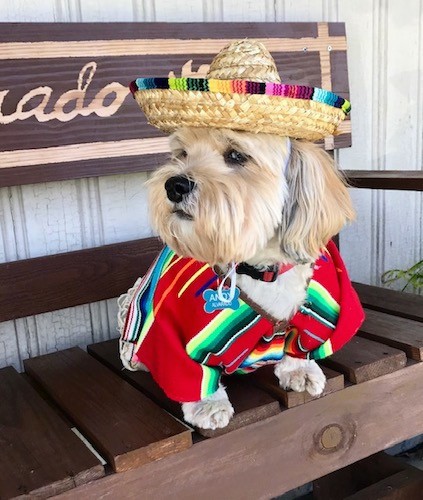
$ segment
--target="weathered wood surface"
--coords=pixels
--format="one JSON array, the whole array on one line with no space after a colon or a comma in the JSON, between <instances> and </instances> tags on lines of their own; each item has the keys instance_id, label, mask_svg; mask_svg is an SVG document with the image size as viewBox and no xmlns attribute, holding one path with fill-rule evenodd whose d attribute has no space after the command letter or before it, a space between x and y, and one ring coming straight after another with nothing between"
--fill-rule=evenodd
<instances>
[{"instance_id":1,"label":"weathered wood surface","mask_svg":"<svg viewBox=\"0 0 423 500\"><path fill-rule=\"evenodd\" d=\"M343 500L349 496L367 489L368 487L378 483L383 480L391 477L407 468L411 468L403 460L389 455L383 452L380 452L322 477L313 482L313 498L316 500ZM368 500L374 500L379 497L368 496Z\"/></svg>"},{"instance_id":2,"label":"weathered wood surface","mask_svg":"<svg viewBox=\"0 0 423 500\"><path fill-rule=\"evenodd\" d=\"M167 411L183 421L183 415L180 403L170 400L161 389L154 381L149 373L142 371L132 371L124 369L119 357L119 348L118 339L110 339L112 340L89 345L87 347L87 352L96 359L117 374L123 379L145 394L152 400Z\"/></svg>"},{"instance_id":3,"label":"weathered wood surface","mask_svg":"<svg viewBox=\"0 0 423 500\"><path fill-rule=\"evenodd\" d=\"M24 364L27 373L34 378L108 461L117 472L124 471L181 451L192 445L191 432L182 424L178 422L146 397L93 358L77 347L55 353L26 360Z\"/></svg>"},{"instance_id":4,"label":"weathered wood surface","mask_svg":"<svg viewBox=\"0 0 423 500\"><path fill-rule=\"evenodd\" d=\"M344 498L343 500L415 500L419 500L422 498L423 486L423 471L416 468L411 468L399 472L372 485L356 493Z\"/></svg>"},{"instance_id":5,"label":"weathered wood surface","mask_svg":"<svg viewBox=\"0 0 423 500\"><path fill-rule=\"evenodd\" d=\"M37 393L26 380L12 368L8 367L0 371L0 499L6 499L23 495L33 495L39 497L45 497L53 495L100 477L104 475L104 468L95 457L57 414Z\"/></svg>"},{"instance_id":6,"label":"weathered wood surface","mask_svg":"<svg viewBox=\"0 0 423 500\"><path fill-rule=\"evenodd\" d=\"M346 176L350 185L356 188L384 189L397 190L423 191L423 171L411 170L408 171L404 170L377 171L373 170L344 170L343 172Z\"/></svg>"},{"instance_id":7,"label":"weathered wood surface","mask_svg":"<svg viewBox=\"0 0 423 500\"><path fill-rule=\"evenodd\" d=\"M279 402L273 397L266 392L249 383L247 379L243 376L232 375L223 378L222 382L226 389L235 412L234 416L226 428L213 431L198 429L198 432L207 437L215 437L268 418L274 415L279 414L281 410Z\"/></svg>"},{"instance_id":8,"label":"weathered wood surface","mask_svg":"<svg viewBox=\"0 0 423 500\"><path fill-rule=\"evenodd\" d=\"M359 335L368 339L382 343L401 350L405 352L408 358L418 361L423 361L423 323L372 310L366 308L365 312L366 316L365 322L360 329Z\"/></svg>"},{"instance_id":9,"label":"weathered wood surface","mask_svg":"<svg viewBox=\"0 0 423 500\"><path fill-rule=\"evenodd\" d=\"M138 469L105 478L62 495L61 499L72 498L96 499L106 494L111 497L130 498L138 494L141 488L146 498L173 498L196 499L201 497L238 499L245 498L245 491L251 498L266 499L279 495L299 485L315 479L418 434L423 433L423 421L419 402L423 400L423 363L418 363L377 379L351 386L305 405L288 410L268 419L234 431L229 434L195 444L191 449ZM408 408L405 412L393 411L392 404L394 399L396 408Z\"/></svg>"},{"instance_id":10,"label":"weathered wood surface","mask_svg":"<svg viewBox=\"0 0 423 500\"><path fill-rule=\"evenodd\" d=\"M308 402L316 398L310 395L307 391L301 392L297 392L290 390L286 390L280 387L279 383L274 373L274 366L267 366L260 369L248 376L252 383L265 390L277 399L287 408L291 408ZM324 391L319 397L321 397L344 388L344 375L329 368L322 365L322 369L326 377L326 385Z\"/></svg>"},{"instance_id":11,"label":"weathered wood surface","mask_svg":"<svg viewBox=\"0 0 423 500\"><path fill-rule=\"evenodd\" d=\"M131 287L138 277L143 275L162 247L162 243L155 237L72 252L0 264L0 321L3 321L115 297L125 292Z\"/></svg>"},{"instance_id":12,"label":"weathered wood surface","mask_svg":"<svg viewBox=\"0 0 423 500\"><path fill-rule=\"evenodd\" d=\"M141 76L167 77L171 74L204 76L214 55L233 39L252 37L262 40L273 55L285 82L327 88L347 98L349 94L347 68L345 26L336 27L323 23L276 23L250 24L214 23L168 24L152 23L117 25L105 24L11 24L2 24L2 36L0 42L0 86L3 90L0 102L0 186L30 183L154 169L158 162L151 153L162 155L168 151L167 141L161 132L149 125L130 95L127 82ZM327 149L351 144L351 128L349 120L340 131L340 135L324 143ZM338 53L333 57L327 46Z\"/></svg>"},{"instance_id":13,"label":"weathered wood surface","mask_svg":"<svg viewBox=\"0 0 423 500\"><path fill-rule=\"evenodd\" d=\"M345 345L342 349L323 361L325 365L344 374L351 383L360 383L392 372L404 367L407 361L406 354L398 349L363 338L355 336L350 342Z\"/></svg>"},{"instance_id":14,"label":"weathered wood surface","mask_svg":"<svg viewBox=\"0 0 423 500\"><path fill-rule=\"evenodd\" d=\"M375 310L387 313L392 313L393 315L410 319L417 321L423 322L423 296L416 295L364 284L360 283L354 283L354 287L359 295L361 301L364 306Z\"/></svg>"},{"instance_id":15,"label":"weathered wood surface","mask_svg":"<svg viewBox=\"0 0 423 500\"><path fill-rule=\"evenodd\" d=\"M235 411L234 416L228 426L223 429L212 430L196 428L197 432L206 437L215 437L274 415L280 413L280 407L278 401L263 391L251 385L245 377L232 376L225 378L223 382ZM118 349L118 339L108 341L88 346L88 352L97 359L113 370L132 385L144 393L163 408L182 420L183 418L180 404L169 399L154 381L149 373L143 372L133 372L126 370L122 370L122 365L119 358Z\"/></svg>"}]
</instances>

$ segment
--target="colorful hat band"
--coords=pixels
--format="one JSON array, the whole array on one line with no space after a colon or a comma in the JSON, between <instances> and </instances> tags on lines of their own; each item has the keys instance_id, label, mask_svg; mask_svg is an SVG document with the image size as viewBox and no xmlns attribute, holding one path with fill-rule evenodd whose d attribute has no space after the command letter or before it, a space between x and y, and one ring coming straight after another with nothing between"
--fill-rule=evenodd
<instances>
[{"instance_id":1,"label":"colorful hat band","mask_svg":"<svg viewBox=\"0 0 423 500\"><path fill-rule=\"evenodd\" d=\"M183 91L198 91L218 93L256 94L314 101L328 105L342 110L346 116L351 111L351 105L349 101L329 91L319 88L297 85L291 85L267 82L267 83L256 82L241 80L227 80L196 78L139 78L130 83L130 89L133 94L138 91L153 89L167 89Z\"/></svg>"}]
</instances>

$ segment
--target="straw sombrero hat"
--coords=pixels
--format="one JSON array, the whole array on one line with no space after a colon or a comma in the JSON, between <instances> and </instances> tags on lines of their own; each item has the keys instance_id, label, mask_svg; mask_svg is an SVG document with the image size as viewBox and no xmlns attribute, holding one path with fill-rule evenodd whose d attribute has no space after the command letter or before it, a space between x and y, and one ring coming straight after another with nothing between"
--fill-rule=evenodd
<instances>
[{"instance_id":1,"label":"straw sombrero hat","mask_svg":"<svg viewBox=\"0 0 423 500\"><path fill-rule=\"evenodd\" d=\"M336 133L337 127L350 110L350 103L329 91L313 87L282 84L274 60L262 43L247 39L230 43L215 57L205 78L139 78L131 83L130 89L151 125L170 133L181 126L223 128L273 134L314 141Z\"/></svg>"}]
</instances>

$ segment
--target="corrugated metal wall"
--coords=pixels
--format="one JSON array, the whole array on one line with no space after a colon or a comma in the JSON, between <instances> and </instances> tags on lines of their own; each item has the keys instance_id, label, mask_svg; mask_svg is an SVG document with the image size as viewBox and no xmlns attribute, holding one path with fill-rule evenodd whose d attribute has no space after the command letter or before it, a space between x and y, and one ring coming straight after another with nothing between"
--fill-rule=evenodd
<instances>
[{"instance_id":1,"label":"corrugated metal wall","mask_svg":"<svg viewBox=\"0 0 423 500\"><path fill-rule=\"evenodd\" d=\"M104 0L0 0L0 22L162 21L346 21L349 50L348 55L353 116L353 148L340 152L339 161L344 169L422 169L423 75L423 0L301 0ZM147 236L151 235L143 185L145 174L135 174L0 189L0 262L68 251ZM343 253L354 279L378 285L383 271L390 268L408 266L422 257L423 197L417 193L352 190L358 214L358 222L343 232L341 239ZM0 324L0 366L11 364L20 367L21 359L77 344L84 345L116 334L115 301L107 301Z\"/></svg>"}]
</instances>

